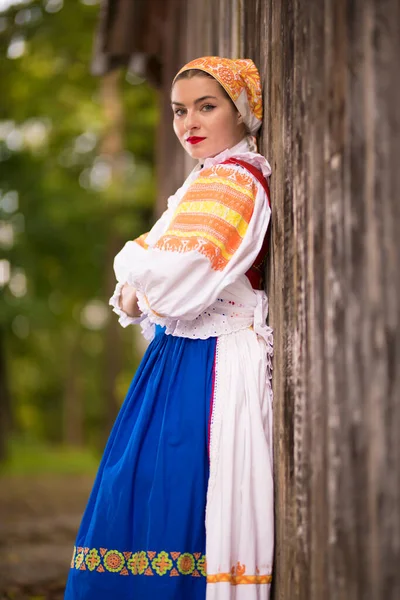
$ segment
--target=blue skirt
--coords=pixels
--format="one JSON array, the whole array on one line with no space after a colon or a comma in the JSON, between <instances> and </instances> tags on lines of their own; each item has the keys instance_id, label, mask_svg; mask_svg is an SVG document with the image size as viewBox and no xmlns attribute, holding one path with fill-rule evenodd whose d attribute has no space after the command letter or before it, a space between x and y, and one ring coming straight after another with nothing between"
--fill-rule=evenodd
<instances>
[{"instance_id":1,"label":"blue skirt","mask_svg":"<svg viewBox=\"0 0 400 600\"><path fill-rule=\"evenodd\" d=\"M205 559L205 507L209 472L208 449L208 431L216 339L193 340L166 335L161 327L157 327L156 336L150 345L133 380L107 444L77 538L65 593L65 600L203 600L206 594Z\"/></svg>"}]
</instances>

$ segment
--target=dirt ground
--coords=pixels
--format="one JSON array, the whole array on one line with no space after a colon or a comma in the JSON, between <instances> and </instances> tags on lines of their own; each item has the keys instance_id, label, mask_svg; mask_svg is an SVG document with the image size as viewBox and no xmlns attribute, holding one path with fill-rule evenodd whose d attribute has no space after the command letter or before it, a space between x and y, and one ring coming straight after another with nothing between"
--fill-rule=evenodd
<instances>
[{"instance_id":1,"label":"dirt ground","mask_svg":"<svg viewBox=\"0 0 400 600\"><path fill-rule=\"evenodd\" d=\"M92 476L53 476L48 475L37 477L0 477L0 600L62 600L63 593L77 530L93 481Z\"/></svg>"}]
</instances>

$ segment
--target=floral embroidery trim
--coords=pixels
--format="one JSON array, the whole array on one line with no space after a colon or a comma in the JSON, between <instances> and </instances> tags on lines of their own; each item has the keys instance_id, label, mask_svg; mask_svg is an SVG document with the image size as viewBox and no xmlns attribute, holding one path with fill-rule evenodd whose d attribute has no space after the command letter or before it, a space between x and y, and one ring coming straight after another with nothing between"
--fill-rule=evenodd
<instances>
[{"instance_id":1,"label":"floral embroidery trim","mask_svg":"<svg viewBox=\"0 0 400 600\"><path fill-rule=\"evenodd\" d=\"M146 249L148 249L148 245L146 242L146 238L147 240L148 233L144 233L139 237L134 240L135 242L143 248Z\"/></svg>"},{"instance_id":2,"label":"floral embroidery trim","mask_svg":"<svg viewBox=\"0 0 400 600\"><path fill-rule=\"evenodd\" d=\"M272 582L272 574L261 574L257 567L256 574L246 575L246 566L238 562L228 573L206 574L206 558L204 554L200 553L179 552L153 551L121 552L117 550L109 550L105 548L74 547L71 563L71 569L102 573L107 572L124 576L134 575L155 576L179 576L206 577L208 584L212 584L226 582L232 585L255 584L268 584Z\"/></svg>"},{"instance_id":3,"label":"floral embroidery trim","mask_svg":"<svg viewBox=\"0 0 400 600\"><path fill-rule=\"evenodd\" d=\"M206 564L205 555L201 553L188 553L159 551L161 552L150 551L122 552L113 549L80 547L74 547L71 563L71 569L102 573L106 572L125 576L134 575L155 576L177 576L206 577Z\"/></svg>"},{"instance_id":4,"label":"floral embroidery trim","mask_svg":"<svg viewBox=\"0 0 400 600\"><path fill-rule=\"evenodd\" d=\"M234 168L223 165L218 165L204 171L189 188L177 208L168 229L156 244L156 248L164 251L186 253L194 250L202 254L209 260L211 268L218 271L224 269L241 244L246 233L253 213L257 187L253 177L248 174Z\"/></svg>"},{"instance_id":5,"label":"floral embroidery trim","mask_svg":"<svg viewBox=\"0 0 400 600\"><path fill-rule=\"evenodd\" d=\"M221 573L213 575L207 575L207 584L211 584L225 582L229 583L232 585L255 584L270 584L272 581L272 575L250 575L236 576L229 573Z\"/></svg>"},{"instance_id":6,"label":"floral embroidery trim","mask_svg":"<svg viewBox=\"0 0 400 600\"><path fill-rule=\"evenodd\" d=\"M256 574L248 575L245 574L246 570L246 566L238 562L237 565L231 568L231 572L227 573L207 574L207 584L211 584L225 582L232 584L230 585L257 584L270 584L272 581L272 574L260 574L259 569L256 569Z\"/></svg>"}]
</instances>

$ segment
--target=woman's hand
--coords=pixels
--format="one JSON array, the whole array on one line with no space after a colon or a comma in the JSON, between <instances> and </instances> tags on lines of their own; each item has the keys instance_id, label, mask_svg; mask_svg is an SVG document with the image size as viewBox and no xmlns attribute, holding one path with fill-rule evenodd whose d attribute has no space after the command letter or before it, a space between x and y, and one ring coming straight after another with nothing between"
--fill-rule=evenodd
<instances>
[{"instance_id":1,"label":"woman's hand","mask_svg":"<svg viewBox=\"0 0 400 600\"><path fill-rule=\"evenodd\" d=\"M141 316L141 312L138 306L136 293L136 289L132 286L126 283L121 290L120 303L120 307L127 315L131 317L136 318Z\"/></svg>"}]
</instances>

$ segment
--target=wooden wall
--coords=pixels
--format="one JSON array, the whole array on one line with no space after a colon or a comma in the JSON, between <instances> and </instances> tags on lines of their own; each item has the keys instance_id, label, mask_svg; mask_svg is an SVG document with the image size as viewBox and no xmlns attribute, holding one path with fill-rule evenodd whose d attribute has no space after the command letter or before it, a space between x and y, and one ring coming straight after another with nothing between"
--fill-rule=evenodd
<instances>
[{"instance_id":1,"label":"wooden wall","mask_svg":"<svg viewBox=\"0 0 400 600\"><path fill-rule=\"evenodd\" d=\"M274 598L278 600L398 600L400 596L400 254L400 113L400 0L202 0L170 0L165 28L163 59L164 88L159 150L160 203L180 184L189 166L170 128L169 86L175 72L188 60L206 53L253 58L260 69L264 86L265 114L260 148L272 164L273 245L269 268L270 321L275 331L274 389L275 402L276 557Z\"/></svg>"}]
</instances>

